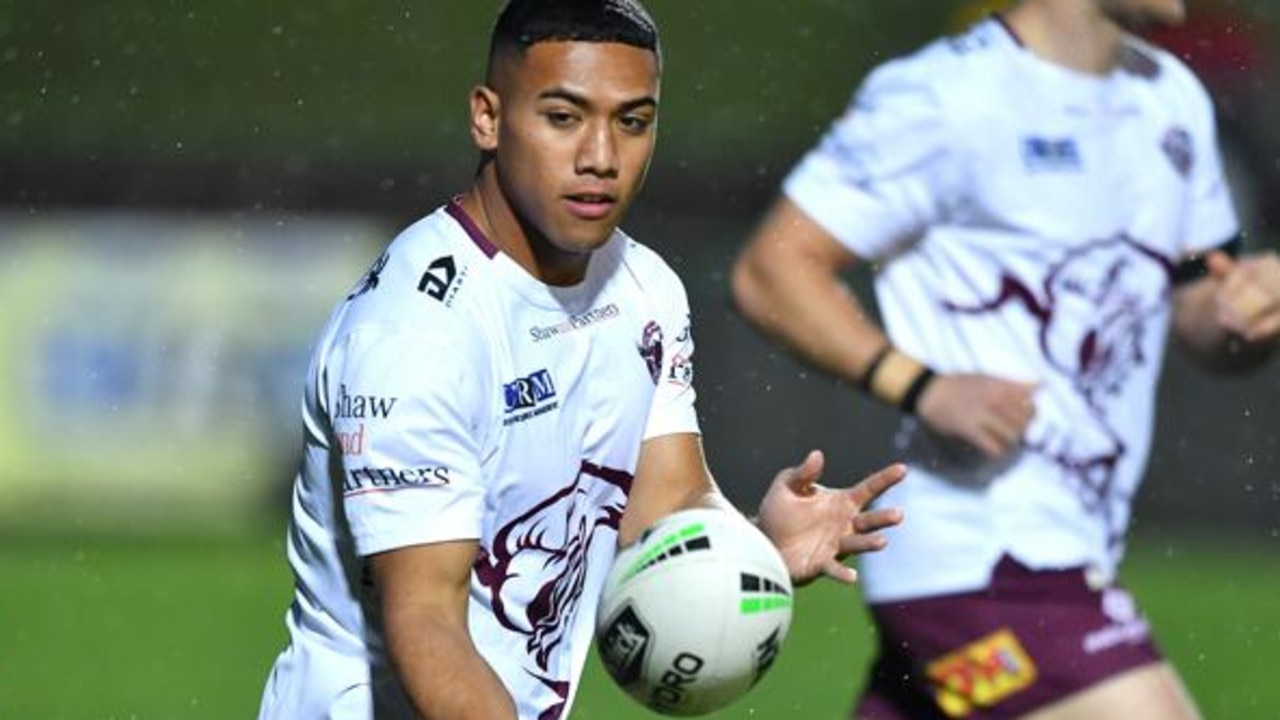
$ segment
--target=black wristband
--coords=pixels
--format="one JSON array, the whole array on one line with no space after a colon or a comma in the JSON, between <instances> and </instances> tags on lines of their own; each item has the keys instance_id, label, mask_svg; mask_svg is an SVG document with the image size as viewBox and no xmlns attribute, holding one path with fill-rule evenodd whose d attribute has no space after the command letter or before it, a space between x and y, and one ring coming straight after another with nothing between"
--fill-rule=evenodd
<instances>
[{"instance_id":1,"label":"black wristband","mask_svg":"<svg viewBox=\"0 0 1280 720\"><path fill-rule=\"evenodd\" d=\"M909 414L915 414L920 397L928 386L937 375L932 369L925 367L913 381L903 396L899 404L900 409Z\"/></svg>"},{"instance_id":2,"label":"black wristband","mask_svg":"<svg viewBox=\"0 0 1280 720\"><path fill-rule=\"evenodd\" d=\"M859 381L860 388L865 392L870 392L873 379L878 370L893 349L892 343L886 343L876 354L868 365Z\"/></svg>"}]
</instances>

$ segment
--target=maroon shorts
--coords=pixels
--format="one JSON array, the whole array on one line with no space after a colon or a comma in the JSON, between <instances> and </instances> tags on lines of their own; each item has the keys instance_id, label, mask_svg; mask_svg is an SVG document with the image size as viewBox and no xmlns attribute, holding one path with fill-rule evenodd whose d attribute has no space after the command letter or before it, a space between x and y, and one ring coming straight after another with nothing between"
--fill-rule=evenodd
<instances>
[{"instance_id":1,"label":"maroon shorts","mask_svg":"<svg viewBox=\"0 0 1280 720\"><path fill-rule=\"evenodd\" d=\"M872 605L871 612L879 633L879 654L870 671L866 689L854 717L866 720L942 720L953 718L1004 720L1028 713L1124 671L1163 659L1130 595L1115 585L1098 591L1088 587L1082 570L1033 571L1006 556L996 567L991 586L983 591Z\"/></svg>"}]
</instances>

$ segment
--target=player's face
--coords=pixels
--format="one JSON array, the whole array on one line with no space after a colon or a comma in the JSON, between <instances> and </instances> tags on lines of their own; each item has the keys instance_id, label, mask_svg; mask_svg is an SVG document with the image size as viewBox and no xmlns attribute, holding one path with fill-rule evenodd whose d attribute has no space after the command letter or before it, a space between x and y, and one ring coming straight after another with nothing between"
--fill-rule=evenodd
<instances>
[{"instance_id":1,"label":"player's face","mask_svg":"<svg viewBox=\"0 0 1280 720\"><path fill-rule=\"evenodd\" d=\"M655 143L660 70L654 52L620 43L574 42L543 42L529 47L524 56L505 63L492 82L499 102L498 125L493 147L484 148L493 154L498 182L535 255L556 254L583 255L601 246L613 233L643 182Z\"/></svg>"},{"instance_id":2,"label":"player's face","mask_svg":"<svg viewBox=\"0 0 1280 720\"><path fill-rule=\"evenodd\" d=\"M1122 26L1134 30L1182 24L1185 18L1186 10L1184 0L1101 0L1100 5L1103 13Z\"/></svg>"}]
</instances>

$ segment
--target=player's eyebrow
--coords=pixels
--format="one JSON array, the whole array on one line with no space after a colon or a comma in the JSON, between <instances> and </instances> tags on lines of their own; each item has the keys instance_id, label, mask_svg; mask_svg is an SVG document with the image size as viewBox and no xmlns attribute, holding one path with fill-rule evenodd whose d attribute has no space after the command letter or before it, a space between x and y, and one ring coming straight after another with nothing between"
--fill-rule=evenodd
<instances>
[{"instance_id":1,"label":"player's eyebrow","mask_svg":"<svg viewBox=\"0 0 1280 720\"><path fill-rule=\"evenodd\" d=\"M583 109L589 109L594 105L586 96L562 87L556 87L545 90L538 95L539 100L562 100ZM658 103L656 98L652 96L645 96L623 102L617 109L621 114L645 107L657 107Z\"/></svg>"}]
</instances>

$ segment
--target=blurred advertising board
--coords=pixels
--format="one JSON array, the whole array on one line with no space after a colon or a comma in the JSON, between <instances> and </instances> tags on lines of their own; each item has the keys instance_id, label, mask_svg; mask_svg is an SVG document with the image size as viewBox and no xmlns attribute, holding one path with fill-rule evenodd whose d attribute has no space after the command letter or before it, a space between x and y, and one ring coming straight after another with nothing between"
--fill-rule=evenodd
<instances>
[{"instance_id":1,"label":"blurred advertising board","mask_svg":"<svg viewBox=\"0 0 1280 720\"><path fill-rule=\"evenodd\" d=\"M54 531L236 530L263 519L270 503L283 504L300 444L299 402L310 346L331 309L380 250L389 230L377 219L354 216L59 211L27 215L0 213L0 527Z\"/></svg>"}]
</instances>

